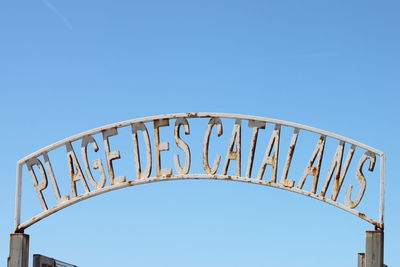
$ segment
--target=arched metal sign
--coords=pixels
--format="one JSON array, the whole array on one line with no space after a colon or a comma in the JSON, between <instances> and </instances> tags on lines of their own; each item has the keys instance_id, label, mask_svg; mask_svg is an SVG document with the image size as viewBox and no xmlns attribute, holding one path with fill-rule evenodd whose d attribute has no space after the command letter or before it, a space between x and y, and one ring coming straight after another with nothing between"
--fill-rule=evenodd
<instances>
[{"instance_id":1,"label":"arched metal sign","mask_svg":"<svg viewBox=\"0 0 400 267\"><path fill-rule=\"evenodd\" d=\"M353 140L325 131L291 122L252 116L217 113L182 113L141 118L108 125L67 138L42 149L20 160L17 164L17 181L15 223L15 232L23 232L24 229L57 211L88 198L125 187L154 182L185 179L212 179L244 182L268 186L301 194L327 203L351 213L372 224L377 228L383 229L384 219L384 154L380 151ZM22 187L24 172L31 178L42 211L21 223L21 210L23 206ZM377 216L373 217L357 210L369 192L367 187L373 173L380 179L374 198L379 202ZM123 171L114 167L125 157L115 141L123 130L127 133L119 144L131 151L132 157L129 161L132 165L133 172L120 175ZM62 150L63 157L61 170L66 170L67 175L60 175L54 166L53 154ZM309 153L297 153L299 146L311 148ZM295 167L303 170L295 175L291 172ZM193 165L195 159L200 167L196 171ZM63 188L59 185L67 180L69 185ZM328 155L328 142L331 147L331 156ZM305 159L302 166L298 159ZM222 145L224 137L226 145ZM322 173L324 164L326 171Z\"/></svg>"}]
</instances>

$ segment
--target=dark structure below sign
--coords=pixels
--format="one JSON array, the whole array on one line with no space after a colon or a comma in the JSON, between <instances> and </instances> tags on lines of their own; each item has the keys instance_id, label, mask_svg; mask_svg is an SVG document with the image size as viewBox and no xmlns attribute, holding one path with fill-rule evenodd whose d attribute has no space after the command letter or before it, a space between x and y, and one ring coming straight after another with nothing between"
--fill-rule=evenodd
<instances>
[{"instance_id":1,"label":"dark structure below sign","mask_svg":"<svg viewBox=\"0 0 400 267\"><path fill-rule=\"evenodd\" d=\"M78 267L78 266L70 264L60 261L38 254L34 254L33 257L33 267Z\"/></svg>"}]
</instances>

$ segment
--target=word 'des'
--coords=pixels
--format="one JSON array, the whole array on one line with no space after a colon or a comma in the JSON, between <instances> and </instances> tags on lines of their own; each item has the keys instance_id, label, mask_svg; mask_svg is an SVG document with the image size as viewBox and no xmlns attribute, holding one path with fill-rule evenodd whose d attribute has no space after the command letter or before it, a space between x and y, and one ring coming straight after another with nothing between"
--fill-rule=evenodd
<instances>
[{"instance_id":1,"label":"word 'des'","mask_svg":"<svg viewBox=\"0 0 400 267\"><path fill-rule=\"evenodd\" d=\"M124 187L156 181L187 179L214 179L238 181L264 185L295 192L323 201L348 211L377 226L382 227L383 218L378 222L354 210L362 201L366 193L368 176L375 171L379 156L381 163L381 179L383 179L383 153L355 141L320 130L298 124L270 119L241 115L206 113L190 113L186 114L165 115L133 120L106 126L71 137L39 151L18 162L18 180L21 184L22 166L26 165L43 212L24 223L20 223L20 213L21 199L17 204L16 229L21 230L43 218L65 207L92 196ZM117 163L123 160L125 156L114 142L122 129L129 130L129 139L123 141L124 149L128 148L133 156L129 161L133 171L116 170ZM66 152L62 162L56 162L67 168L69 175L60 177L55 170L51 155L52 151L64 148ZM314 136L306 145L302 144L303 133ZM330 140L333 153L328 158L326 151L328 139ZM50 193L54 196L55 202L50 206L47 198ZM67 180L69 186L60 187L61 182ZM297 175L293 175L294 169L301 170ZM305 154L305 146L311 149ZM197 126L195 133L192 126ZM125 175L117 177L116 173ZM323 163L327 166L324 170Z\"/></svg>"}]
</instances>

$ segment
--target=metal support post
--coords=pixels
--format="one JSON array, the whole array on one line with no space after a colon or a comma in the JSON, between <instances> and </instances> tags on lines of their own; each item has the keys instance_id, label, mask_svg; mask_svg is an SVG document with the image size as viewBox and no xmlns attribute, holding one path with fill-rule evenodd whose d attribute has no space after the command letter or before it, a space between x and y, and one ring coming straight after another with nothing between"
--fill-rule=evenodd
<instances>
[{"instance_id":1,"label":"metal support post","mask_svg":"<svg viewBox=\"0 0 400 267\"><path fill-rule=\"evenodd\" d=\"M384 243L384 237L383 230L378 230L376 231L367 231L366 234L366 244L365 263L365 267L383 267L384 265L384 249L383 251Z\"/></svg>"},{"instance_id":2,"label":"metal support post","mask_svg":"<svg viewBox=\"0 0 400 267\"><path fill-rule=\"evenodd\" d=\"M358 253L358 267L365 267L365 253Z\"/></svg>"},{"instance_id":3,"label":"metal support post","mask_svg":"<svg viewBox=\"0 0 400 267\"><path fill-rule=\"evenodd\" d=\"M8 261L8 267L28 267L29 261L29 235L28 235L21 233L15 233L10 235L10 249Z\"/></svg>"}]
</instances>

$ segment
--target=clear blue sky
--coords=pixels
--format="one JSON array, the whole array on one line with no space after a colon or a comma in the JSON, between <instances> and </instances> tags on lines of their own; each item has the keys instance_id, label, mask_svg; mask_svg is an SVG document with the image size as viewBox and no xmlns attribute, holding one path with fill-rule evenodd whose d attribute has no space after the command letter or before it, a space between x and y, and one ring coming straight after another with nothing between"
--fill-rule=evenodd
<instances>
[{"instance_id":1,"label":"clear blue sky","mask_svg":"<svg viewBox=\"0 0 400 267\"><path fill-rule=\"evenodd\" d=\"M16 0L0 2L0 101L2 184L0 194L0 260L4 266L8 255L9 234L13 229L15 166L17 160L41 148L71 135L113 122L165 113L208 111L248 114L297 122L337 133L380 149L387 154L386 260L389 267L400 266L400 185L398 173L400 169L399 113L400 85L400 3L396 1L244 1L240 0L226 1L136 1ZM153 184L129 188L100 196L68 208L27 229L26 233L31 236L31 253L40 253L85 267L128 266L168 267L189 266L299 266L309 267L332 266L357 266L357 253L364 250L364 232L373 228L358 218L320 202L299 195L270 188L238 183L184 181Z\"/></svg>"}]
</instances>

